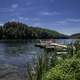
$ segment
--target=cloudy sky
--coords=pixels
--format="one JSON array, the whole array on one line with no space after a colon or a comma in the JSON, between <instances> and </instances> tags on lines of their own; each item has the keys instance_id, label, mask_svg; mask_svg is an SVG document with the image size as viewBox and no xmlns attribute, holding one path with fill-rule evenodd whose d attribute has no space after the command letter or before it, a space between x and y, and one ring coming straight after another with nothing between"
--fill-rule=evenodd
<instances>
[{"instance_id":1,"label":"cloudy sky","mask_svg":"<svg viewBox=\"0 0 80 80\"><path fill-rule=\"evenodd\" d=\"M19 21L25 23L29 25L37 26L50 29L52 30L56 30L62 33L69 34L76 33L80 32L80 0L0 0L0 24L3 24L8 21Z\"/></svg>"}]
</instances>

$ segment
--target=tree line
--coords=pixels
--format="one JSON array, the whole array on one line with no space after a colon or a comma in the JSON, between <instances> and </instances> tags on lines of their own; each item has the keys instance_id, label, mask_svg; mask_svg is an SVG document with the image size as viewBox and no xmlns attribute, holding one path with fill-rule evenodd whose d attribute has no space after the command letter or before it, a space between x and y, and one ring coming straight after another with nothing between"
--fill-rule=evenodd
<instances>
[{"instance_id":1,"label":"tree line","mask_svg":"<svg viewBox=\"0 0 80 80\"><path fill-rule=\"evenodd\" d=\"M45 29L36 27L29 26L25 24L18 22L8 22L6 23L2 26L0 26L0 39L46 39L57 38L55 39L63 38L67 38L67 36L56 31L52 30Z\"/></svg>"}]
</instances>

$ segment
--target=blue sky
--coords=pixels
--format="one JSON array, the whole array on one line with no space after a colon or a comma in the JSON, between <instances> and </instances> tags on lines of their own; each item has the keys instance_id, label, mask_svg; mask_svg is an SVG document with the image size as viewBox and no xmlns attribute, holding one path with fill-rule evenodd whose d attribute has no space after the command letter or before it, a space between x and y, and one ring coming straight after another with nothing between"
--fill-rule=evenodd
<instances>
[{"instance_id":1,"label":"blue sky","mask_svg":"<svg viewBox=\"0 0 80 80\"><path fill-rule=\"evenodd\" d=\"M0 23L1 25L8 21L19 21L27 24L30 25L38 27L47 28L52 30L56 30L62 33L69 34L77 33L80 32L80 0L0 0Z\"/></svg>"}]
</instances>

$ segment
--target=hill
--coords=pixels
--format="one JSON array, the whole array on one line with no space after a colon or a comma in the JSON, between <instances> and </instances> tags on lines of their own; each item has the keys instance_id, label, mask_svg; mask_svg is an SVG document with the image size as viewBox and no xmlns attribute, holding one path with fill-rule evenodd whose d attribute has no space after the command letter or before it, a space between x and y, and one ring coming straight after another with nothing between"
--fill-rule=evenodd
<instances>
[{"instance_id":1,"label":"hill","mask_svg":"<svg viewBox=\"0 0 80 80\"><path fill-rule=\"evenodd\" d=\"M70 38L76 39L80 39L80 33L78 33L71 35Z\"/></svg>"},{"instance_id":2,"label":"hill","mask_svg":"<svg viewBox=\"0 0 80 80\"><path fill-rule=\"evenodd\" d=\"M8 22L6 23L2 26L0 28L0 39L48 39L53 38L58 39L63 38L67 38L67 36L56 31L52 30L45 29L36 27L29 26L25 24L17 22Z\"/></svg>"}]
</instances>

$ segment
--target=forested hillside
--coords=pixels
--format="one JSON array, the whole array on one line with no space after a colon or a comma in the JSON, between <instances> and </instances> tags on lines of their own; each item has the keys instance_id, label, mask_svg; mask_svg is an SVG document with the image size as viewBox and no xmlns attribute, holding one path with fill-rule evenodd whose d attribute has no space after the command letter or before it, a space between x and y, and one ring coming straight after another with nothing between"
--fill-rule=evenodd
<instances>
[{"instance_id":1,"label":"forested hillside","mask_svg":"<svg viewBox=\"0 0 80 80\"><path fill-rule=\"evenodd\" d=\"M52 30L45 29L36 27L32 27L22 23L16 22L8 22L6 23L2 26L0 28L0 39L44 39L57 38L57 39L62 38L67 38L67 36L56 31Z\"/></svg>"},{"instance_id":2,"label":"forested hillside","mask_svg":"<svg viewBox=\"0 0 80 80\"><path fill-rule=\"evenodd\" d=\"M77 33L72 35L71 34L71 38L76 39L80 39L80 33Z\"/></svg>"}]
</instances>

